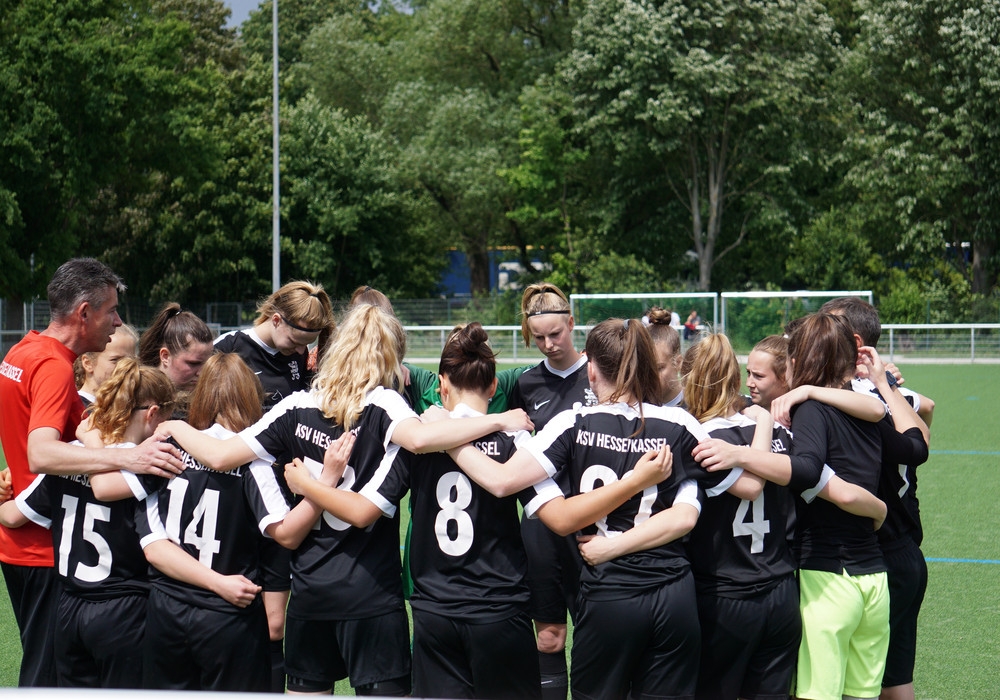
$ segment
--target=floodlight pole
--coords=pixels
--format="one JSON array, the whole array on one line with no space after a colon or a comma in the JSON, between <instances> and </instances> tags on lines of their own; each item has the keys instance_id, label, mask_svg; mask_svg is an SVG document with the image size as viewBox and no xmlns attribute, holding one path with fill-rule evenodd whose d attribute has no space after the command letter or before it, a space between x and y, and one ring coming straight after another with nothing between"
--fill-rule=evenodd
<instances>
[{"instance_id":1,"label":"floodlight pole","mask_svg":"<svg viewBox=\"0 0 1000 700\"><path fill-rule=\"evenodd\" d=\"M272 47L273 69L273 171L272 175L273 185L272 249L272 291L277 291L280 286L280 183L279 160L279 96L278 73L279 68L278 59L278 0L272 0Z\"/></svg>"}]
</instances>

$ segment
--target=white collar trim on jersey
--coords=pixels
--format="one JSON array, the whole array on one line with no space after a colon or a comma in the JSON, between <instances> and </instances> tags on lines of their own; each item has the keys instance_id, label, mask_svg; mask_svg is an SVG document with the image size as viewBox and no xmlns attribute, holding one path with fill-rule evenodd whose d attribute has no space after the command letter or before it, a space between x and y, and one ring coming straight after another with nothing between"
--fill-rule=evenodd
<instances>
[{"instance_id":1,"label":"white collar trim on jersey","mask_svg":"<svg viewBox=\"0 0 1000 700\"><path fill-rule=\"evenodd\" d=\"M543 359L543 364L549 372L564 379L570 376L587 363L587 358L586 354L582 354L578 360L570 367L564 370L558 370L553 367L547 358Z\"/></svg>"},{"instance_id":2,"label":"white collar trim on jersey","mask_svg":"<svg viewBox=\"0 0 1000 700\"><path fill-rule=\"evenodd\" d=\"M449 414L451 418L459 418L480 417L486 415L476 410L464 403L458 403L455 407Z\"/></svg>"},{"instance_id":3,"label":"white collar trim on jersey","mask_svg":"<svg viewBox=\"0 0 1000 700\"><path fill-rule=\"evenodd\" d=\"M664 407L677 407L681 406L684 400L684 392L682 388L677 395L671 400L663 404Z\"/></svg>"},{"instance_id":4,"label":"white collar trim on jersey","mask_svg":"<svg viewBox=\"0 0 1000 700\"><path fill-rule=\"evenodd\" d=\"M738 412L728 417L718 417L710 419L702 424L706 431L711 432L718 429L732 427L740 427L756 425L756 422L752 420L744 414Z\"/></svg>"},{"instance_id":5,"label":"white collar trim on jersey","mask_svg":"<svg viewBox=\"0 0 1000 700\"><path fill-rule=\"evenodd\" d=\"M252 339L262 348L271 355L275 355L279 352L277 349L270 346L257 334L256 327L252 327L245 333Z\"/></svg>"}]
</instances>

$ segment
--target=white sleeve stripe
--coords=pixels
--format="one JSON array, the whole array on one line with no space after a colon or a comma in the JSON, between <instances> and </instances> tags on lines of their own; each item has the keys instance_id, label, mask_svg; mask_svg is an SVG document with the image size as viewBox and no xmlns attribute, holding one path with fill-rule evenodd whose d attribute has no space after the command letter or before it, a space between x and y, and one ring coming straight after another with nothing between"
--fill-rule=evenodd
<instances>
[{"instance_id":1,"label":"white sleeve stripe","mask_svg":"<svg viewBox=\"0 0 1000 700\"><path fill-rule=\"evenodd\" d=\"M525 450L535 458L549 477L553 477L557 472L556 468L544 451L546 446L538 443L537 436L533 439L525 442L523 446L519 448Z\"/></svg>"},{"instance_id":2,"label":"white sleeve stripe","mask_svg":"<svg viewBox=\"0 0 1000 700\"><path fill-rule=\"evenodd\" d=\"M158 508L159 496L155 494L145 499L145 517L151 534L147 535L143 540L150 538L161 539L169 539L168 535L161 521Z\"/></svg>"},{"instance_id":3,"label":"white sleeve stripe","mask_svg":"<svg viewBox=\"0 0 1000 700\"><path fill-rule=\"evenodd\" d=\"M562 489L550 478L540 482L533 487L535 494L524 507L524 512L529 519L533 519L537 517L537 512L540 507L549 502L563 496Z\"/></svg>"},{"instance_id":4,"label":"white sleeve stripe","mask_svg":"<svg viewBox=\"0 0 1000 700\"><path fill-rule=\"evenodd\" d=\"M800 494L802 499L807 503L811 503L818 496L820 491L826 486L835 474L835 473L829 465L824 464L822 472L819 480L815 486L809 489L804 491Z\"/></svg>"},{"instance_id":5,"label":"white sleeve stripe","mask_svg":"<svg viewBox=\"0 0 1000 700\"><path fill-rule=\"evenodd\" d=\"M137 500L144 500L149 495L146 491L140 479L133 473L126 470L121 470L121 473L128 487Z\"/></svg>"},{"instance_id":6,"label":"white sleeve stripe","mask_svg":"<svg viewBox=\"0 0 1000 700\"><path fill-rule=\"evenodd\" d=\"M165 533L161 532L152 532L151 534L147 535L140 539L140 547L144 549L154 542L160 541L169 540Z\"/></svg>"},{"instance_id":7,"label":"white sleeve stripe","mask_svg":"<svg viewBox=\"0 0 1000 700\"><path fill-rule=\"evenodd\" d=\"M41 515L29 507L26 502L22 501L19 495L15 502L18 509L24 517L26 517L29 521L46 529L51 529L52 523L51 519Z\"/></svg>"},{"instance_id":8,"label":"white sleeve stripe","mask_svg":"<svg viewBox=\"0 0 1000 700\"><path fill-rule=\"evenodd\" d=\"M249 469L249 473L257 488L265 508L273 518L270 522L281 522L290 510L278 483L270 464L259 460L251 463ZM263 533L265 525L262 524L260 528Z\"/></svg>"},{"instance_id":9,"label":"white sleeve stripe","mask_svg":"<svg viewBox=\"0 0 1000 700\"><path fill-rule=\"evenodd\" d=\"M695 508L701 514L701 504L698 498L698 487L696 482L692 479L687 479L679 485L677 493L671 505L684 504L690 505Z\"/></svg>"},{"instance_id":10,"label":"white sleeve stripe","mask_svg":"<svg viewBox=\"0 0 1000 700\"><path fill-rule=\"evenodd\" d=\"M397 509L393 504L386 499L372 486L371 481L360 490L360 494L375 505L386 517L391 518L395 516Z\"/></svg>"},{"instance_id":11,"label":"white sleeve stripe","mask_svg":"<svg viewBox=\"0 0 1000 700\"><path fill-rule=\"evenodd\" d=\"M722 482L715 486L706 490L706 495L709 497L715 497L725 492L735 484L735 483L743 473L743 469L738 467L730 470L730 472Z\"/></svg>"},{"instance_id":12,"label":"white sleeve stripe","mask_svg":"<svg viewBox=\"0 0 1000 700\"><path fill-rule=\"evenodd\" d=\"M16 506L22 514L30 521L38 525L47 529L51 529L52 520L40 514L27 505L27 499L41 484L46 475L38 475L32 481L15 499Z\"/></svg>"}]
</instances>

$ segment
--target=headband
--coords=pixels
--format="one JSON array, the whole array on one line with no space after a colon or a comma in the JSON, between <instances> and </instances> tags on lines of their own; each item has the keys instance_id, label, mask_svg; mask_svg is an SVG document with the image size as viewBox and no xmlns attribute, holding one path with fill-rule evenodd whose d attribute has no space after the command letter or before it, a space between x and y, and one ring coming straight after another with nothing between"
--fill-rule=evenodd
<instances>
[{"instance_id":1,"label":"headband","mask_svg":"<svg viewBox=\"0 0 1000 700\"><path fill-rule=\"evenodd\" d=\"M291 328L305 333L321 333L323 329L312 329L299 326L294 324L289 321L283 316L281 316L282 321Z\"/></svg>"},{"instance_id":2,"label":"headband","mask_svg":"<svg viewBox=\"0 0 1000 700\"><path fill-rule=\"evenodd\" d=\"M540 310L532 312L526 314L527 317L534 317L536 316L554 314L559 315L570 315L570 310Z\"/></svg>"}]
</instances>

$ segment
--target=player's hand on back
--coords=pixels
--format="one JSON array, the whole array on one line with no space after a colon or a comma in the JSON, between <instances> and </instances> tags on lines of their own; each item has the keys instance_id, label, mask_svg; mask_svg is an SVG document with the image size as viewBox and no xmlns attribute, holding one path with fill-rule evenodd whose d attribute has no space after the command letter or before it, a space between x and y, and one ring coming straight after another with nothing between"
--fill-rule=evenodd
<instances>
[{"instance_id":1,"label":"player's hand on back","mask_svg":"<svg viewBox=\"0 0 1000 700\"><path fill-rule=\"evenodd\" d=\"M791 426L790 413L793 407L807 400L809 396L809 386L803 385L790 390L786 393L772 400L770 411L775 422L785 426Z\"/></svg>"},{"instance_id":2,"label":"player's hand on back","mask_svg":"<svg viewBox=\"0 0 1000 700\"><path fill-rule=\"evenodd\" d=\"M313 478L300 458L294 458L292 462L286 464L284 470L284 474L287 485L292 492L297 495L302 495L307 483L313 480Z\"/></svg>"},{"instance_id":3,"label":"player's hand on back","mask_svg":"<svg viewBox=\"0 0 1000 700\"><path fill-rule=\"evenodd\" d=\"M356 438L352 432L346 431L328 446L324 454L323 471L318 479L327 485L337 487L346 469Z\"/></svg>"},{"instance_id":4,"label":"player's hand on back","mask_svg":"<svg viewBox=\"0 0 1000 700\"><path fill-rule=\"evenodd\" d=\"M184 471L185 467L181 458L180 451L172 444L164 441L162 435L156 434L147 439L139 445L130 449L130 458L124 469L137 474L147 474L166 478L170 478Z\"/></svg>"},{"instance_id":5,"label":"player's hand on back","mask_svg":"<svg viewBox=\"0 0 1000 700\"><path fill-rule=\"evenodd\" d=\"M499 415L504 430L514 432L521 430L530 432L534 430L534 425L527 413L522 409L518 408L509 410Z\"/></svg>"},{"instance_id":6,"label":"player's hand on back","mask_svg":"<svg viewBox=\"0 0 1000 700\"><path fill-rule=\"evenodd\" d=\"M427 423L450 419L450 414L447 410L440 406L435 405L431 405L421 414L420 419L422 422Z\"/></svg>"},{"instance_id":7,"label":"player's hand on back","mask_svg":"<svg viewBox=\"0 0 1000 700\"><path fill-rule=\"evenodd\" d=\"M739 464L739 447L716 438L703 440L696 445L692 453L696 461L709 472L731 469Z\"/></svg>"},{"instance_id":8,"label":"player's hand on back","mask_svg":"<svg viewBox=\"0 0 1000 700\"><path fill-rule=\"evenodd\" d=\"M669 445L664 445L660 450L647 452L638 461L632 471L632 477L638 480L640 490L659 483L670 477L672 473L672 452Z\"/></svg>"},{"instance_id":9,"label":"player's hand on back","mask_svg":"<svg viewBox=\"0 0 1000 700\"><path fill-rule=\"evenodd\" d=\"M619 556L615 550L615 546L614 539L598 535L577 535L578 548L582 558L589 566L596 566L611 560Z\"/></svg>"},{"instance_id":10,"label":"player's hand on back","mask_svg":"<svg viewBox=\"0 0 1000 700\"><path fill-rule=\"evenodd\" d=\"M239 608L245 608L250 605L262 590L261 586L255 584L244 576L240 575L225 575L218 578L214 592L229 603Z\"/></svg>"}]
</instances>

